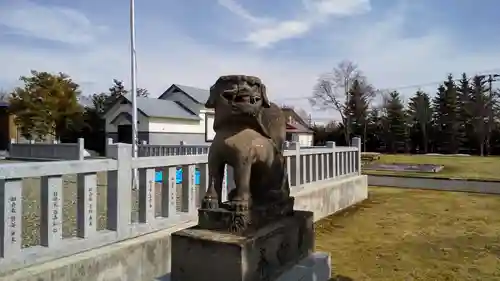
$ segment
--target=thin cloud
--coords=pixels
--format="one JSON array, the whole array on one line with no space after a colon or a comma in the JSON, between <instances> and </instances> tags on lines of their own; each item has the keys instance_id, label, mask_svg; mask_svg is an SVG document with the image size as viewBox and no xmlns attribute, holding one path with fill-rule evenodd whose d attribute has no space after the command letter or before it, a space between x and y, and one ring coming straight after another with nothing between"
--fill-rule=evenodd
<instances>
[{"instance_id":1,"label":"thin cloud","mask_svg":"<svg viewBox=\"0 0 500 281\"><path fill-rule=\"evenodd\" d=\"M326 21L331 17L342 17L358 15L368 12L371 8L369 0L302 0L302 13L300 18L296 18L280 21L261 18L254 16L241 5L234 0L218 0L218 3L226 8L231 12L243 19L255 24L249 33L242 40L258 48L267 48L281 41L289 39L302 37L310 31L317 25Z\"/></svg>"},{"instance_id":2,"label":"thin cloud","mask_svg":"<svg viewBox=\"0 0 500 281\"><path fill-rule=\"evenodd\" d=\"M234 14L248 21L253 24L261 25L265 24L269 24L273 22L273 20L268 18L261 17L257 17L253 15L248 11L241 5L235 1L233 0L217 0L218 4L227 9Z\"/></svg>"},{"instance_id":3,"label":"thin cloud","mask_svg":"<svg viewBox=\"0 0 500 281\"><path fill-rule=\"evenodd\" d=\"M55 6L45 6L27 1L20 1L6 6L0 6L0 25L8 28L10 33L29 37L71 44L89 44L95 41L97 35L96 31L102 30L102 27L94 26L86 16L72 9ZM44 21L40 22L41 17Z\"/></svg>"}]
</instances>

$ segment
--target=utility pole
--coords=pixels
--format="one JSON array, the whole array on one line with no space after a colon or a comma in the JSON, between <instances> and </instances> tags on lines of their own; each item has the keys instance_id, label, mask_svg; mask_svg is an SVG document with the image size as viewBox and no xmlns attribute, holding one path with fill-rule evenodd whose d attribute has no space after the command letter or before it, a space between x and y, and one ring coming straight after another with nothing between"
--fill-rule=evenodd
<instances>
[{"instance_id":1,"label":"utility pole","mask_svg":"<svg viewBox=\"0 0 500 281\"><path fill-rule=\"evenodd\" d=\"M494 99L493 82L500 81L500 74L485 74L479 76L483 77L487 77L487 81L489 86L488 110L488 132L486 140L486 150L488 155L491 155L491 143L490 145L492 130L493 130L494 112Z\"/></svg>"},{"instance_id":2,"label":"utility pole","mask_svg":"<svg viewBox=\"0 0 500 281\"><path fill-rule=\"evenodd\" d=\"M137 121L137 102L136 67L137 67L136 63L135 40L135 0L130 0L130 26L131 62L131 91L132 113L132 142L133 158L136 159L138 155L137 150L138 143L137 132ZM132 182L134 190L138 188L138 173L136 168L133 171L133 182Z\"/></svg>"}]
</instances>

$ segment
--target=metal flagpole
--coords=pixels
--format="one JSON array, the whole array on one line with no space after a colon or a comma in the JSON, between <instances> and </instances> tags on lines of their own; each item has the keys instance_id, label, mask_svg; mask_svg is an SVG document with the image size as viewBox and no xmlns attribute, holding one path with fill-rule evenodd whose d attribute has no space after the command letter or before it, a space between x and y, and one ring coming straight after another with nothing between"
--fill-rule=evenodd
<instances>
[{"instance_id":1,"label":"metal flagpole","mask_svg":"<svg viewBox=\"0 0 500 281\"><path fill-rule=\"evenodd\" d=\"M137 132L137 91L136 80L137 76L136 71L136 62L135 39L135 0L130 0L130 23L131 63L131 90L132 112L132 149L133 153L132 157L137 159L137 147L138 143ZM137 169L133 169L133 189L138 189L138 176Z\"/></svg>"}]
</instances>

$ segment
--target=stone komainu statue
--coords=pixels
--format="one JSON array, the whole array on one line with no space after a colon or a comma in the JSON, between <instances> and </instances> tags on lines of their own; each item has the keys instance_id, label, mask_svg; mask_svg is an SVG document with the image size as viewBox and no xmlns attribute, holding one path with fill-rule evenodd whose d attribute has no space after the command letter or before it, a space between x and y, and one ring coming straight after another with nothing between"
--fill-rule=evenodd
<instances>
[{"instance_id":1,"label":"stone komainu statue","mask_svg":"<svg viewBox=\"0 0 500 281\"><path fill-rule=\"evenodd\" d=\"M258 77L238 75L221 76L210 89L210 95L205 105L206 107L215 109L214 130L216 134L209 152L209 172L210 184L205 197L205 202L213 202L217 205L221 204L221 194L225 163L233 167L236 188L230 192L229 197L230 205L238 209L245 209L253 205L264 205L289 198L289 185L283 153L286 131L286 122L281 110L276 104L270 102L267 96L266 87Z\"/></svg>"}]
</instances>

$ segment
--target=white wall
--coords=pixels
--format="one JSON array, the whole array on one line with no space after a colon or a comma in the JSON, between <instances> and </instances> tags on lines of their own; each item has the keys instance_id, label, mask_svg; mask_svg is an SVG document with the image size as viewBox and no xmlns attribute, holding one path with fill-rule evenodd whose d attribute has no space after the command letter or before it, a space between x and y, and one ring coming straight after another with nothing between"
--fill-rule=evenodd
<instances>
[{"instance_id":1,"label":"white wall","mask_svg":"<svg viewBox=\"0 0 500 281\"><path fill-rule=\"evenodd\" d=\"M123 112L127 112L131 113L132 111L131 104L122 104L118 103L113 106L106 114L106 125L105 129L107 133L117 133L118 131L117 126L120 125L130 124L130 122L124 118L120 118L116 124L109 124L116 116ZM149 122L148 118L139 112L138 117L138 131L147 131L149 127Z\"/></svg>"},{"instance_id":2,"label":"white wall","mask_svg":"<svg viewBox=\"0 0 500 281\"><path fill-rule=\"evenodd\" d=\"M301 146L313 146L313 134L309 133L298 133L298 142L299 142Z\"/></svg>"},{"instance_id":3,"label":"white wall","mask_svg":"<svg viewBox=\"0 0 500 281\"><path fill-rule=\"evenodd\" d=\"M148 131L154 133L190 133L205 134L205 113L210 111L201 110L199 116L201 120L190 120L182 119L166 118L150 117ZM208 122L209 135L212 135L213 131L213 118L209 118Z\"/></svg>"}]
</instances>

